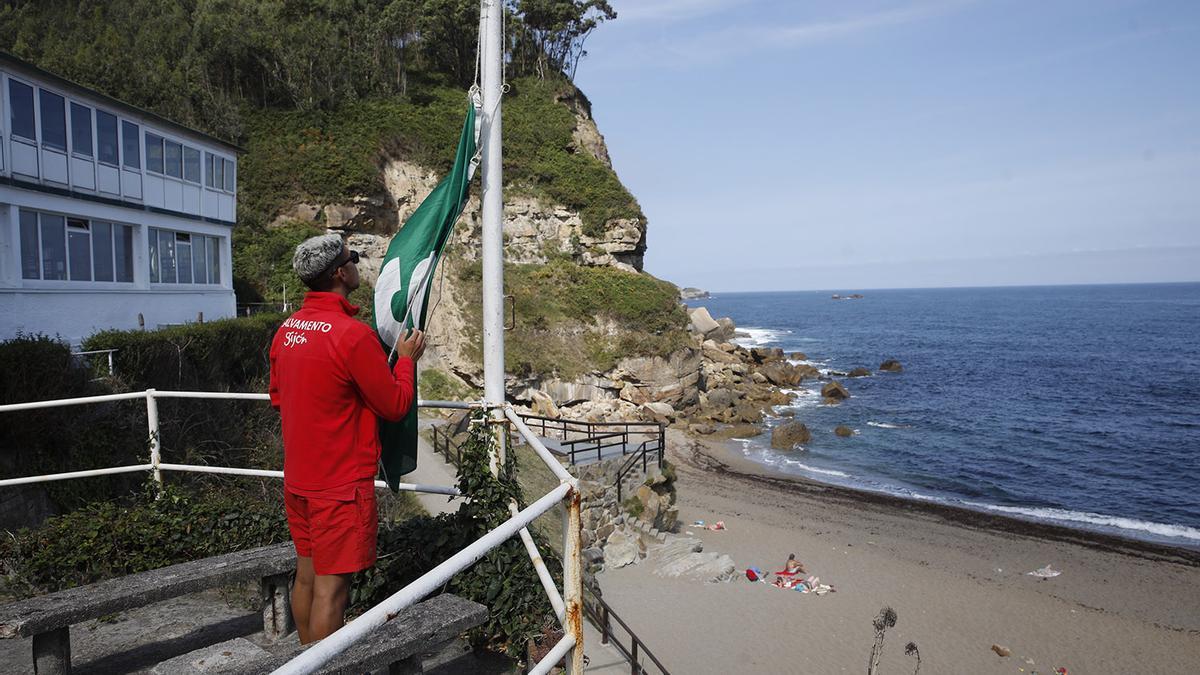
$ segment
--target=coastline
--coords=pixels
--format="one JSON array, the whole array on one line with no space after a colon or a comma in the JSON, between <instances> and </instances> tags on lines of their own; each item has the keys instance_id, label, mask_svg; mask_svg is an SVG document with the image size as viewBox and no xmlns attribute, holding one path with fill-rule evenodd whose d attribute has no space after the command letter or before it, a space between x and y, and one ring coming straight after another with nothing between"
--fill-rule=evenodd
<instances>
[{"instance_id":1,"label":"coastline","mask_svg":"<svg viewBox=\"0 0 1200 675\"><path fill-rule=\"evenodd\" d=\"M914 661L903 653L908 640L919 644L923 672L1048 673L1065 666L1069 673L1122 672L1191 673L1200 654L1200 552L895 497L776 474L742 456L734 444L670 431L668 458L677 466L681 530L675 537L698 537L708 552L730 555L739 575L727 584L656 575L655 548L639 563L596 575L606 599L672 672L862 672L873 642L872 618L886 605L895 609L900 619L887 636L880 674L913 672ZM740 573L750 565L774 572L791 552L836 592L819 597L748 582ZM728 530L716 532L685 526L695 520L724 521ZM1050 563L1062 576L1042 580L1027 573ZM1012 651L1003 658L991 650L994 643Z\"/></svg>"},{"instance_id":2,"label":"coastline","mask_svg":"<svg viewBox=\"0 0 1200 675\"><path fill-rule=\"evenodd\" d=\"M886 493L828 483L799 475L777 472L744 456L732 441L725 441L693 438L681 443L692 456L676 455L676 459L689 462L698 468L724 474L774 489L811 496L861 507L894 511L898 510L940 519L948 524L985 531L1002 532L1088 547L1099 550L1200 566L1200 547L1190 548L1034 520L1021 518L932 501L923 501Z\"/></svg>"}]
</instances>

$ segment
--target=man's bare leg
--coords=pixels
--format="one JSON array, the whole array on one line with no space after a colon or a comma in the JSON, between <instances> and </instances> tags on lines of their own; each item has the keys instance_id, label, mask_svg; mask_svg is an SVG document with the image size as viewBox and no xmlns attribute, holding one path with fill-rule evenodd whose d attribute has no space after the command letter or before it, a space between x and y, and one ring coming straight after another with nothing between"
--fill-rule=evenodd
<instances>
[{"instance_id":1,"label":"man's bare leg","mask_svg":"<svg viewBox=\"0 0 1200 675\"><path fill-rule=\"evenodd\" d=\"M291 602L293 617L298 630L301 644L307 644L313 640L309 627L314 587L314 571L311 557L298 557L296 574L291 597Z\"/></svg>"},{"instance_id":2,"label":"man's bare leg","mask_svg":"<svg viewBox=\"0 0 1200 675\"><path fill-rule=\"evenodd\" d=\"M348 605L352 574L335 574L333 575L314 575L311 607L309 615L309 640L320 640L336 631L344 625L345 612Z\"/></svg>"}]
</instances>

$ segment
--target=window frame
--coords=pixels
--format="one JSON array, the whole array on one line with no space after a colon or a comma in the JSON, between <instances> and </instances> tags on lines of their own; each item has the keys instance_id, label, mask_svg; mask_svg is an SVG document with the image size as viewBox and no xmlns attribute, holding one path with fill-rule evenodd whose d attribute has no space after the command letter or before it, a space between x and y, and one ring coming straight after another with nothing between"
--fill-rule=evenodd
<instances>
[{"instance_id":1,"label":"window frame","mask_svg":"<svg viewBox=\"0 0 1200 675\"><path fill-rule=\"evenodd\" d=\"M121 164L121 121L118 115L96 107L94 116L95 122L95 140L96 152L95 159L99 164L110 167L120 168ZM116 158L114 162L109 162L102 158L101 143L100 116L103 114L113 119L114 154Z\"/></svg>"},{"instance_id":2,"label":"window frame","mask_svg":"<svg viewBox=\"0 0 1200 675\"><path fill-rule=\"evenodd\" d=\"M95 115L92 107L73 100L69 100L68 111L69 111L68 126L70 141L70 150L72 155L86 158L94 161L96 153ZM78 140L76 136L76 108L86 111L88 119L86 129L88 136L88 146L85 151L80 150Z\"/></svg>"},{"instance_id":3,"label":"window frame","mask_svg":"<svg viewBox=\"0 0 1200 675\"><path fill-rule=\"evenodd\" d=\"M68 154L70 131L67 118L67 97L54 91L38 86L37 104L38 112L37 118L39 125L40 147L45 150L49 150ZM46 121L44 97L53 97L59 99L62 105L61 115L62 119L62 148L46 140Z\"/></svg>"},{"instance_id":4,"label":"window frame","mask_svg":"<svg viewBox=\"0 0 1200 675\"><path fill-rule=\"evenodd\" d=\"M133 249L137 225L68 214L59 212L21 207L18 218L21 258L21 282L36 287L67 288L75 289L92 287L136 290L135 258ZM46 278L47 259L43 244L47 240L46 233L50 229L62 231L64 278ZM96 280L97 243L96 234L98 223L108 227L108 255L112 280ZM89 267L88 279L73 278L73 274L79 274L72 262L72 233L78 236L81 230L87 234L87 255ZM31 253L36 256L38 277L25 276L25 253ZM118 265L118 232L129 239L129 251L122 251L122 257L127 257L127 265ZM34 249L28 252L27 225L32 225L32 232L35 236ZM61 220L61 227L56 228L48 219ZM22 221L26 214L33 215L32 222ZM83 223L83 228L78 227L77 223Z\"/></svg>"},{"instance_id":5,"label":"window frame","mask_svg":"<svg viewBox=\"0 0 1200 675\"><path fill-rule=\"evenodd\" d=\"M9 114L8 125L8 134L12 137L28 143L35 144L39 143L38 135L40 126L38 118L38 98L36 85L8 74L9 83L6 102ZM13 115L16 109L13 105L12 87L14 83L30 89L30 106L29 110L33 133L33 137L29 137L16 130Z\"/></svg>"},{"instance_id":6,"label":"window frame","mask_svg":"<svg viewBox=\"0 0 1200 675\"><path fill-rule=\"evenodd\" d=\"M221 236L201 232L154 227L148 227L147 250L149 261L148 278L152 289L156 286L213 287L222 287L223 281L221 277ZM174 280L168 281L162 280L165 263L163 242L171 242L169 258L173 264ZM187 266L191 275L191 281L180 281L181 263L181 246L188 250L188 261ZM203 256L204 280L197 280L196 275L197 268L196 261L198 256Z\"/></svg>"},{"instance_id":7,"label":"window frame","mask_svg":"<svg viewBox=\"0 0 1200 675\"><path fill-rule=\"evenodd\" d=\"M143 140L144 132L140 124L120 117L120 155L119 159L121 167L132 171L143 172ZM132 153L135 164L129 164L130 150L127 131L131 128L136 139L132 141L136 150Z\"/></svg>"}]
</instances>

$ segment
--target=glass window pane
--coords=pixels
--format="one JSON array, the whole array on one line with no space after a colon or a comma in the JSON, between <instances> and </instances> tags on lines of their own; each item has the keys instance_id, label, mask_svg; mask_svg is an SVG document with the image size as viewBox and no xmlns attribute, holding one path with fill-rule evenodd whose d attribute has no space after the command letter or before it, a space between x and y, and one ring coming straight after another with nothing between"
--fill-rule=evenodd
<instances>
[{"instance_id":1,"label":"glass window pane","mask_svg":"<svg viewBox=\"0 0 1200 675\"><path fill-rule=\"evenodd\" d=\"M9 84L9 103L11 112L10 123L11 133L29 140L36 140L33 87L29 85L10 79Z\"/></svg>"},{"instance_id":2,"label":"glass window pane","mask_svg":"<svg viewBox=\"0 0 1200 675\"><path fill-rule=\"evenodd\" d=\"M20 236L22 271L22 279L40 279L40 254L37 213L32 211L20 210Z\"/></svg>"},{"instance_id":3,"label":"glass window pane","mask_svg":"<svg viewBox=\"0 0 1200 675\"><path fill-rule=\"evenodd\" d=\"M122 120L122 150L124 166L133 169L140 169L141 165L141 149L140 131L138 125Z\"/></svg>"},{"instance_id":4,"label":"glass window pane","mask_svg":"<svg viewBox=\"0 0 1200 675\"><path fill-rule=\"evenodd\" d=\"M234 163L229 160L225 160L224 163L225 167L224 174L224 189L229 192L233 192L234 190L235 177L234 172Z\"/></svg>"},{"instance_id":5,"label":"glass window pane","mask_svg":"<svg viewBox=\"0 0 1200 675\"><path fill-rule=\"evenodd\" d=\"M43 279L52 280L65 280L67 276L66 247L65 234L65 219L61 216L45 214L40 214L40 227Z\"/></svg>"},{"instance_id":6,"label":"glass window pane","mask_svg":"<svg viewBox=\"0 0 1200 675\"><path fill-rule=\"evenodd\" d=\"M91 109L75 103L71 104L72 152L89 156L93 156L92 139L92 124Z\"/></svg>"},{"instance_id":7,"label":"glass window pane","mask_svg":"<svg viewBox=\"0 0 1200 675\"><path fill-rule=\"evenodd\" d=\"M133 234L131 226L125 225L115 225L113 228L115 268L115 280L119 282L133 282Z\"/></svg>"},{"instance_id":8,"label":"glass window pane","mask_svg":"<svg viewBox=\"0 0 1200 675\"><path fill-rule=\"evenodd\" d=\"M117 121L116 116L101 110L96 110L98 152L98 159L102 162L114 165L118 164L118 144Z\"/></svg>"},{"instance_id":9,"label":"glass window pane","mask_svg":"<svg viewBox=\"0 0 1200 675\"><path fill-rule=\"evenodd\" d=\"M209 153L205 153L206 166L205 171L205 177L206 175L205 184L209 187L215 187L214 177L215 173L214 164L214 156Z\"/></svg>"},{"instance_id":10,"label":"glass window pane","mask_svg":"<svg viewBox=\"0 0 1200 675\"><path fill-rule=\"evenodd\" d=\"M91 238L87 221L69 219L67 228L69 261L69 273L71 281L92 281Z\"/></svg>"},{"instance_id":11,"label":"glass window pane","mask_svg":"<svg viewBox=\"0 0 1200 675\"><path fill-rule=\"evenodd\" d=\"M207 260L206 243L207 237L199 236L193 237L192 250L194 281L196 283L208 283L207 270Z\"/></svg>"},{"instance_id":12,"label":"glass window pane","mask_svg":"<svg viewBox=\"0 0 1200 675\"><path fill-rule=\"evenodd\" d=\"M165 141L165 171L166 175L177 178L182 178L182 147L180 143L169 141Z\"/></svg>"},{"instance_id":13,"label":"glass window pane","mask_svg":"<svg viewBox=\"0 0 1200 675\"><path fill-rule=\"evenodd\" d=\"M162 283L176 283L177 277L175 263L175 238L173 232L165 231L159 231L159 245L160 279Z\"/></svg>"},{"instance_id":14,"label":"glass window pane","mask_svg":"<svg viewBox=\"0 0 1200 675\"><path fill-rule=\"evenodd\" d=\"M191 241L190 235L182 233L176 233L176 251L178 283L192 283L192 268Z\"/></svg>"},{"instance_id":15,"label":"glass window pane","mask_svg":"<svg viewBox=\"0 0 1200 675\"><path fill-rule=\"evenodd\" d=\"M184 165L184 178L191 182L200 183L200 150L185 146L183 149Z\"/></svg>"},{"instance_id":16,"label":"glass window pane","mask_svg":"<svg viewBox=\"0 0 1200 675\"><path fill-rule=\"evenodd\" d=\"M163 174L164 169L163 152L163 139L156 135L148 132L145 134L146 142L146 170Z\"/></svg>"},{"instance_id":17,"label":"glass window pane","mask_svg":"<svg viewBox=\"0 0 1200 675\"><path fill-rule=\"evenodd\" d=\"M155 283L160 282L158 250L158 237L159 231L153 227L148 230L150 281Z\"/></svg>"},{"instance_id":18,"label":"glass window pane","mask_svg":"<svg viewBox=\"0 0 1200 675\"><path fill-rule=\"evenodd\" d=\"M222 283L220 271L220 251L219 247L220 239L216 237L207 237L208 247L208 259L209 283L218 284Z\"/></svg>"},{"instance_id":19,"label":"glass window pane","mask_svg":"<svg viewBox=\"0 0 1200 675\"><path fill-rule=\"evenodd\" d=\"M95 281L113 281L113 266L112 227L111 223L92 221L92 237L94 276Z\"/></svg>"},{"instance_id":20,"label":"glass window pane","mask_svg":"<svg viewBox=\"0 0 1200 675\"><path fill-rule=\"evenodd\" d=\"M217 157L215 159L215 170L213 187L216 189L223 189L224 179L224 162L223 158Z\"/></svg>"},{"instance_id":21,"label":"glass window pane","mask_svg":"<svg viewBox=\"0 0 1200 675\"><path fill-rule=\"evenodd\" d=\"M42 135L42 142L45 146L65 151L67 147L66 136L65 100L62 96L46 90L39 89L39 95Z\"/></svg>"}]
</instances>

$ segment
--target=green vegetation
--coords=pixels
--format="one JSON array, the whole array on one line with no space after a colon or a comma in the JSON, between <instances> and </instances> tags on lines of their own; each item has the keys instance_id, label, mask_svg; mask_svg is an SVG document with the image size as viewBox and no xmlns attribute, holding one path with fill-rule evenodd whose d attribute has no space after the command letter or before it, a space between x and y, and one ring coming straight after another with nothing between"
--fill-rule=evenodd
<instances>
[{"instance_id":1,"label":"green vegetation","mask_svg":"<svg viewBox=\"0 0 1200 675\"><path fill-rule=\"evenodd\" d=\"M553 260L545 265L507 265L505 272L506 291L515 297L516 328L505 334L506 370L519 375L556 373L566 379L590 371L604 371L612 368L621 356L632 354L666 355L690 342L683 327L688 323L683 308L677 303L677 291L673 285L644 274L638 274L607 267L586 267L560 260ZM480 264L467 264L460 269L461 291L467 298L479 297ZM464 302L470 324L477 333L481 318L477 304ZM480 359L478 340L472 339L473 356Z\"/></svg>"},{"instance_id":2,"label":"green vegetation","mask_svg":"<svg viewBox=\"0 0 1200 675\"><path fill-rule=\"evenodd\" d=\"M527 506L522 489L517 480L517 453L507 453L499 477L493 477L488 468L489 451L494 438L486 424L476 423L462 446L462 464L459 468L458 489L472 496L455 513L414 518L393 528L380 529L380 549L390 554L355 580L352 601L358 606L372 606L510 518L508 503L514 499L521 508ZM521 541L515 536L487 554L474 565L453 578L446 587L448 591L489 606L489 623L472 634L475 640L519 657L527 640L539 634L544 626L555 624L554 614ZM561 584L561 560L543 536L534 529L533 536L552 576Z\"/></svg>"},{"instance_id":3,"label":"green vegetation","mask_svg":"<svg viewBox=\"0 0 1200 675\"><path fill-rule=\"evenodd\" d=\"M481 392L470 387L438 370L430 369L421 372L418 381L419 395L421 399L430 400L467 400L480 398Z\"/></svg>"}]
</instances>

